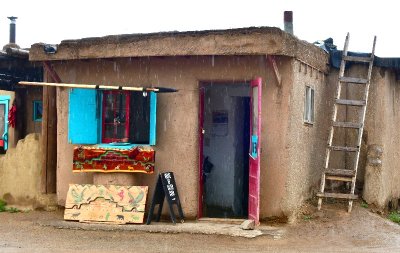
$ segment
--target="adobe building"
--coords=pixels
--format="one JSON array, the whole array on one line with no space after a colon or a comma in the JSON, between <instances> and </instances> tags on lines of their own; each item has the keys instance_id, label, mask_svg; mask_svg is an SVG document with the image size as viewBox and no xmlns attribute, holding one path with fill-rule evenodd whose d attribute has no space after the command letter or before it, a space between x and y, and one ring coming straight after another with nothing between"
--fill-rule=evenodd
<instances>
[{"instance_id":1,"label":"adobe building","mask_svg":"<svg viewBox=\"0 0 400 253\"><path fill-rule=\"evenodd\" d=\"M15 23L16 17L8 17L11 21L10 28L10 42L0 50L0 198L4 199L10 204L16 204L20 206L33 205L40 194L38 179L40 178L41 168L42 168L40 136L42 129L42 87L24 87L18 84L19 81L43 81L43 68L41 63L29 61L29 50L20 48L15 42Z\"/></svg>"},{"instance_id":2,"label":"adobe building","mask_svg":"<svg viewBox=\"0 0 400 253\"><path fill-rule=\"evenodd\" d=\"M47 174L56 174L55 182L42 175L42 188L53 184L56 188L58 204L64 205L69 183L133 185L149 185L151 199L158 173L169 171L174 172L184 212L188 218L242 218L263 219L274 216L294 218L299 207L318 191L324 161L326 144L337 80L337 71L329 66L329 55L321 49L277 28L262 27L229 30L120 35L63 41L50 52L46 44L33 44L30 53L30 60L34 62L48 62L51 74L44 81L83 85L89 84L128 87L164 87L179 90L174 93L155 93L93 90L87 91L77 88L43 88L56 95L45 98L44 105L56 105L56 113L44 107L44 121L56 118L55 130L44 132L42 138L55 141L55 145L44 148L50 156L56 157L56 166L43 168ZM396 127L399 123L399 87L394 68L374 67L365 131L365 142L359 170L359 185L363 188L366 201L384 208L390 200L398 199L400 195L398 165L400 137ZM73 172L78 165L76 150L109 148L115 141L121 144L114 149L124 149L123 145L137 144L144 149L155 152L154 173L135 173ZM367 68L357 64L350 71L356 75ZM342 117L349 118L353 115L346 111L341 113ZM345 141L353 136L345 133L340 137Z\"/></svg>"}]
</instances>

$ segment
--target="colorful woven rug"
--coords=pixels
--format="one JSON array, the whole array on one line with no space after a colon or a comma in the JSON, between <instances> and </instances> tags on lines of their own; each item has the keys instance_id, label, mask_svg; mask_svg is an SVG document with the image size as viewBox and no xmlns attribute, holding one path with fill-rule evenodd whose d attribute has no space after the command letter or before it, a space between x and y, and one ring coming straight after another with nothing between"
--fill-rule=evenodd
<instances>
[{"instance_id":1,"label":"colorful woven rug","mask_svg":"<svg viewBox=\"0 0 400 253\"><path fill-rule=\"evenodd\" d=\"M151 147L136 146L130 149L121 149L85 146L74 147L73 160L73 172L135 172L151 174L154 172L155 152Z\"/></svg>"}]
</instances>

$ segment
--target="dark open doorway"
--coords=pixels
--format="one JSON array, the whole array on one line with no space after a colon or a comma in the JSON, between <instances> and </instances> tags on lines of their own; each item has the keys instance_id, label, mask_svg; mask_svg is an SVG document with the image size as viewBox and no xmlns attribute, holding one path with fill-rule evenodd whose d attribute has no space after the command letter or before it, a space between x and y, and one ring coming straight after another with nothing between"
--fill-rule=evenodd
<instances>
[{"instance_id":1,"label":"dark open doorway","mask_svg":"<svg viewBox=\"0 0 400 253\"><path fill-rule=\"evenodd\" d=\"M240 84L224 83L222 84L204 84L202 87L203 91L202 104L202 125L203 129L201 149L202 151L202 216L213 218L248 218L249 182L249 163L248 156L249 152L250 128L250 86L247 84Z\"/></svg>"}]
</instances>

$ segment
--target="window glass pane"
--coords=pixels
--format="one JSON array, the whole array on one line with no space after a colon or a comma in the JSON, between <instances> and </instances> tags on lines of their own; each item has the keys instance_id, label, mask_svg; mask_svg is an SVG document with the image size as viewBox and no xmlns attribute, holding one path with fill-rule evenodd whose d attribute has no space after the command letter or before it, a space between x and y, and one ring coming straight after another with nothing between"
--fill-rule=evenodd
<instances>
[{"instance_id":1,"label":"window glass pane","mask_svg":"<svg viewBox=\"0 0 400 253\"><path fill-rule=\"evenodd\" d=\"M129 93L121 91L108 91L103 94L104 105L103 110L103 136L102 143L117 142L125 142L127 141L129 129L128 130L129 124L127 114L129 107L127 103Z\"/></svg>"},{"instance_id":2,"label":"window glass pane","mask_svg":"<svg viewBox=\"0 0 400 253\"><path fill-rule=\"evenodd\" d=\"M106 125L105 125L103 130L104 132L104 138L108 138L109 139L113 138L114 134L114 125L112 124L108 124Z\"/></svg>"},{"instance_id":3,"label":"window glass pane","mask_svg":"<svg viewBox=\"0 0 400 253\"><path fill-rule=\"evenodd\" d=\"M33 120L36 121L42 121L42 116L43 106L42 101L35 100L34 102L33 100Z\"/></svg>"},{"instance_id":4,"label":"window glass pane","mask_svg":"<svg viewBox=\"0 0 400 253\"><path fill-rule=\"evenodd\" d=\"M308 98L308 87L306 86L304 97L304 110L303 117L304 121L307 121L308 105L307 100L308 102L307 96Z\"/></svg>"},{"instance_id":5,"label":"window glass pane","mask_svg":"<svg viewBox=\"0 0 400 253\"><path fill-rule=\"evenodd\" d=\"M127 137L126 134L126 129L125 125L119 124L121 125L117 125L116 128L116 135L115 137L120 140L121 140Z\"/></svg>"},{"instance_id":6,"label":"window glass pane","mask_svg":"<svg viewBox=\"0 0 400 253\"><path fill-rule=\"evenodd\" d=\"M314 89L310 89L310 121L313 122L314 122Z\"/></svg>"},{"instance_id":7,"label":"window glass pane","mask_svg":"<svg viewBox=\"0 0 400 253\"><path fill-rule=\"evenodd\" d=\"M0 139L4 133L5 121L5 106L4 104L0 104Z\"/></svg>"},{"instance_id":8,"label":"window glass pane","mask_svg":"<svg viewBox=\"0 0 400 253\"><path fill-rule=\"evenodd\" d=\"M103 106L106 108L103 108L104 112L105 120L105 123L113 123L114 121L114 102L113 97L111 93L107 93L109 94L104 94L105 105Z\"/></svg>"},{"instance_id":9,"label":"window glass pane","mask_svg":"<svg viewBox=\"0 0 400 253\"><path fill-rule=\"evenodd\" d=\"M313 123L314 119L314 91L311 87L307 86L306 87L305 92L304 117L304 121L308 123Z\"/></svg>"},{"instance_id":10,"label":"window glass pane","mask_svg":"<svg viewBox=\"0 0 400 253\"><path fill-rule=\"evenodd\" d=\"M148 93L147 96L143 96L143 92L131 92L130 106L131 110L130 111L130 142L138 144L149 144L150 140L149 138L150 134L150 97Z\"/></svg>"}]
</instances>

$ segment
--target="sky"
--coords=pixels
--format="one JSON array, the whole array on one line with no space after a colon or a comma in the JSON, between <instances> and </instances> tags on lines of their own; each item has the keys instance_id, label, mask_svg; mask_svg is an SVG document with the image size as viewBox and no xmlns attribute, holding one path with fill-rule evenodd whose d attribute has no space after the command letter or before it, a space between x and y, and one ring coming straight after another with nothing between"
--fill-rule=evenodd
<instances>
[{"instance_id":1,"label":"sky","mask_svg":"<svg viewBox=\"0 0 400 253\"><path fill-rule=\"evenodd\" d=\"M0 10L0 45L6 45L9 40L9 23L8 16L18 16L16 41L21 47L26 48L35 43L41 42L53 44L59 44L62 40L118 34L145 33L164 31L189 31L215 29L224 29L257 26L271 26L283 29L283 11L288 10L293 11L294 33L299 39L311 42L332 37L335 45L342 49L346 34L350 33L350 50L361 52L370 52L374 35L377 35L376 55L382 57L400 57L398 23L397 19L400 15L400 2L393 0L347 0L327 1L305 0L244 0L201 0L197 1L185 0L148 0L144 1L130 0L34 0L2 0Z\"/></svg>"}]
</instances>

